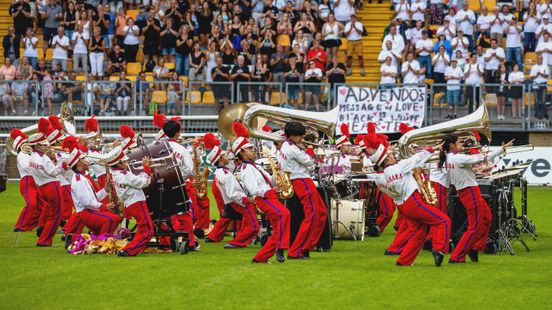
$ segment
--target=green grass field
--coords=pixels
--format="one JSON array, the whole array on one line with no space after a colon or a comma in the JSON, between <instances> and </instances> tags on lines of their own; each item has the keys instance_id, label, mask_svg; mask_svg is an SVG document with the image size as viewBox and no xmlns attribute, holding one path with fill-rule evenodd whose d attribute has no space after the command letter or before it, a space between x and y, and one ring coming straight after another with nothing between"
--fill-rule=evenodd
<instances>
[{"instance_id":1,"label":"green grass field","mask_svg":"<svg viewBox=\"0 0 552 310\"><path fill-rule=\"evenodd\" d=\"M58 308L184 308L333 308L444 308L448 309L483 308L541 309L551 308L552 280L552 189L529 188L529 215L538 229L539 238L536 242L524 235L532 252L525 252L520 244L514 243L515 254L482 255L479 262L460 265L444 264L443 268L435 268L430 252L422 252L415 263L415 267L395 267L395 257L386 257L382 253L393 237L393 231L387 231L379 238L368 238L363 242L337 241L331 252L311 254L311 261L287 261L283 264L255 265L249 262L259 246L238 250L224 250L221 244L202 244L202 252L185 255L170 253L141 255L134 258L121 258L114 256L73 256L65 253L58 236L55 248L35 248L36 238L34 232L22 234L17 246L14 247L15 234L12 229L23 202L19 194L17 184L10 182L8 191L1 193L0 224L0 304L3 309Z\"/></svg>"}]
</instances>

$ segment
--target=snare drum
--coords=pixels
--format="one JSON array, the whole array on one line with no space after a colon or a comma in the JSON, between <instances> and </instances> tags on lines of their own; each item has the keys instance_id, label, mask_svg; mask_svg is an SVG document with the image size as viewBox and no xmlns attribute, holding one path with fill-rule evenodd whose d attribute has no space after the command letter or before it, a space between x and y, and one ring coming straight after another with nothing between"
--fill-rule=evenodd
<instances>
[{"instance_id":1,"label":"snare drum","mask_svg":"<svg viewBox=\"0 0 552 310\"><path fill-rule=\"evenodd\" d=\"M337 196L338 195L340 196L336 198L344 199L348 199L358 194L359 190L356 184L349 179L348 178L344 178L339 180L335 182L334 186L335 188L335 192L333 193Z\"/></svg>"},{"instance_id":2,"label":"snare drum","mask_svg":"<svg viewBox=\"0 0 552 310\"><path fill-rule=\"evenodd\" d=\"M350 240L357 240L362 241L364 240L365 226L365 220L364 201L360 200L332 200L332 207L331 212L332 220L332 231L335 239Z\"/></svg>"}]
</instances>

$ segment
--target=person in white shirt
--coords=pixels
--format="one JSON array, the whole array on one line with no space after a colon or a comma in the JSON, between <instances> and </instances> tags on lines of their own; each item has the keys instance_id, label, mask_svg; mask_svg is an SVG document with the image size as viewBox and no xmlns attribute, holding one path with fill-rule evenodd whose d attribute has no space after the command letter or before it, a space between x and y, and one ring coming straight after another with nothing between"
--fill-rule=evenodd
<instances>
[{"instance_id":1,"label":"person in white shirt","mask_svg":"<svg viewBox=\"0 0 552 310\"><path fill-rule=\"evenodd\" d=\"M407 55L407 61L402 64L401 73L401 75L403 79L402 83L405 85L411 84L409 85L417 84L418 82L418 76L420 68L419 64L418 62L414 60L414 53L410 51Z\"/></svg>"},{"instance_id":2,"label":"person in white shirt","mask_svg":"<svg viewBox=\"0 0 552 310\"><path fill-rule=\"evenodd\" d=\"M414 21L420 21L424 22L425 20L425 16L427 9L427 0L421 1L423 0L416 0L410 4L410 8L411 20Z\"/></svg>"},{"instance_id":3,"label":"person in white shirt","mask_svg":"<svg viewBox=\"0 0 552 310\"><path fill-rule=\"evenodd\" d=\"M512 100L512 115L514 119L522 118L522 107L523 89L523 85L525 81L524 73L520 69L518 64L514 64L512 71L508 76L508 81L510 85L510 91L509 96Z\"/></svg>"},{"instance_id":4,"label":"person in white shirt","mask_svg":"<svg viewBox=\"0 0 552 310\"><path fill-rule=\"evenodd\" d=\"M289 173L291 182L295 193L301 202L303 209L305 215L295 239L289 249L288 254L288 258L297 259L301 259L309 256L309 251L312 251L316 245L324 229L326 222L328 210L313 181L310 174L314 167L314 153L312 149L302 150L297 144L301 143L305 134L305 127L300 122L288 122L285 126L284 131L288 140L283 142L277 155L277 159L283 171Z\"/></svg>"},{"instance_id":5,"label":"person in white shirt","mask_svg":"<svg viewBox=\"0 0 552 310\"><path fill-rule=\"evenodd\" d=\"M517 19L514 15L505 28L506 38L506 62L513 62L517 63L521 70L523 69L522 58L522 42L521 38L522 28L517 22Z\"/></svg>"},{"instance_id":6,"label":"person in white shirt","mask_svg":"<svg viewBox=\"0 0 552 310\"><path fill-rule=\"evenodd\" d=\"M422 30L422 39L417 42L415 46L415 49L418 56L418 60L420 67L425 67L425 77L430 78L432 77L431 64L432 64L431 59L431 53L433 49L433 42L428 36L427 30Z\"/></svg>"},{"instance_id":7,"label":"person in white shirt","mask_svg":"<svg viewBox=\"0 0 552 310\"><path fill-rule=\"evenodd\" d=\"M400 3L396 5L395 6L394 10L396 14L395 18L399 18L402 20L409 20L410 18L409 12L410 8L410 6L406 0L400 0Z\"/></svg>"},{"instance_id":8,"label":"person in white shirt","mask_svg":"<svg viewBox=\"0 0 552 310\"><path fill-rule=\"evenodd\" d=\"M385 48L386 41L391 41L393 50L397 55L401 55L402 57L402 54L405 48L405 43L403 38L402 35L398 34L396 26L392 25L389 29L389 34L388 34L384 37L382 45L382 49L386 49Z\"/></svg>"},{"instance_id":9,"label":"person in white shirt","mask_svg":"<svg viewBox=\"0 0 552 310\"><path fill-rule=\"evenodd\" d=\"M442 148L439 155L438 169L446 169L450 178L451 185L455 186L459 198L466 210L468 218L468 227L453 251L450 258L449 263L464 263L467 254L473 262L478 262L478 252L485 250L488 236L492 221L492 214L489 207L483 197L477 183L475 174L473 170L473 165L482 163L487 160L491 163L501 152L505 152L505 148L512 145L513 140L503 145L502 148L492 152L486 156L479 154L467 155L463 153L464 149L462 142L455 134L448 134L443 139Z\"/></svg>"},{"instance_id":10,"label":"person in white shirt","mask_svg":"<svg viewBox=\"0 0 552 310\"><path fill-rule=\"evenodd\" d=\"M486 63L484 57L484 51L482 46L478 45L475 51L477 59L477 63L483 67L484 70L486 67Z\"/></svg>"},{"instance_id":11,"label":"person in white shirt","mask_svg":"<svg viewBox=\"0 0 552 310\"><path fill-rule=\"evenodd\" d=\"M34 69L37 69L38 61L38 48L37 50L39 40L38 39L34 34L34 32L32 28L28 28L26 32L26 36L22 39L23 48L24 48L23 56L28 58L29 61L31 65Z\"/></svg>"},{"instance_id":12,"label":"person in white shirt","mask_svg":"<svg viewBox=\"0 0 552 310\"><path fill-rule=\"evenodd\" d=\"M476 19L474 12L471 10L469 10L469 5L467 0L462 3L462 9L458 11L455 17L457 25L458 25L458 29L461 29L465 37L468 39L469 43L468 50L472 53L474 46L473 41L474 26Z\"/></svg>"},{"instance_id":13,"label":"person in white shirt","mask_svg":"<svg viewBox=\"0 0 552 310\"><path fill-rule=\"evenodd\" d=\"M456 18L456 9L453 7L449 7L448 9L448 13L445 17L446 20L447 18L450 22L451 26L457 29Z\"/></svg>"},{"instance_id":14,"label":"person in white shirt","mask_svg":"<svg viewBox=\"0 0 552 310\"><path fill-rule=\"evenodd\" d=\"M345 24L349 21L352 14L355 14L354 1L355 0L336 0L334 1L333 2L333 8L335 15L335 19L340 22L344 25Z\"/></svg>"},{"instance_id":15,"label":"person in white shirt","mask_svg":"<svg viewBox=\"0 0 552 310\"><path fill-rule=\"evenodd\" d=\"M552 72L552 45L551 34L546 32L543 36L543 41L538 43L537 45L536 52L537 54L542 56L543 58L543 62L544 64L549 66L549 72Z\"/></svg>"},{"instance_id":16,"label":"person in white shirt","mask_svg":"<svg viewBox=\"0 0 552 310\"><path fill-rule=\"evenodd\" d=\"M490 36L491 40L493 39L497 40L498 44L502 47L502 41L504 29L504 21L502 17L501 16L500 9L498 6L494 8L492 18L490 18L490 26L491 24L490 32Z\"/></svg>"},{"instance_id":17,"label":"person in white shirt","mask_svg":"<svg viewBox=\"0 0 552 310\"><path fill-rule=\"evenodd\" d=\"M538 1L537 9L538 13L542 16L549 14L552 14L552 5L551 0L545 0L543 4L542 1Z\"/></svg>"},{"instance_id":18,"label":"person in white shirt","mask_svg":"<svg viewBox=\"0 0 552 310\"><path fill-rule=\"evenodd\" d=\"M452 38L456 37L456 30L455 26L450 23L450 19L449 17L445 17L444 22L444 24L437 29L436 34L437 36L444 35L448 41L452 41Z\"/></svg>"},{"instance_id":19,"label":"person in white shirt","mask_svg":"<svg viewBox=\"0 0 552 310\"><path fill-rule=\"evenodd\" d=\"M536 48L536 32L538 28L539 24L541 20L541 16L537 11L535 3L531 2L529 5L528 11L525 12L523 16L524 26L523 25L524 37L524 52L534 52Z\"/></svg>"},{"instance_id":20,"label":"person in white shirt","mask_svg":"<svg viewBox=\"0 0 552 310\"><path fill-rule=\"evenodd\" d=\"M464 70L466 89L466 99L468 107L468 113L472 113L473 111L479 107L480 102L481 90L481 86L483 83L484 69L481 65L477 63L477 55L474 53L472 53L469 64L465 66Z\"/></svg>"},{"instance_id":21,"label":"person in white shirt","mask_svg":"<svg viewBox=\"0 0 552 310\"><path fill-rule=\"evenodd\" d=\"M74 71L82 71L87 70L88 46L88 40L84 39L82 29L82 25L77 25L76 30L72 35L71 41L71 45L73 49L73 67Z\"/></svg>"},{"instance_id":22,"label":"person in white shirt","mask_svg":"<svg viewBox=\"0 0 552 310\"><path fill-rule=\"evenodd\" d=\"M446 97L449 108L449 112L446 119L452 119L457 117L457 110L459 102L460 95L461 89L461 82L464 78L464 73L461 68L457 66L457 60L453 58L450 65L445 72L445 78L447 81L447 92Z\"/></svg>"},{"instance_id":23,"label":"person in white shirt","mask_svg":"<svg viewBox=\"0 0 552 310\"><path fill-rule=\"evenodd\" d=\"M469 46L470 46L469 39L467 38L463 35L463 31L459 28L457 31L457 37L453 38L451 42L452 49L455 54L457 52L455 51L460 51L462 55L462 57L467 58Z\"/></svg>"},{"instance_id":24,"label":"person in white shirt","mask_svg":"<svg viewBox=\"0 0 552 310\"><path fill-rule=\"evenodd\" d=\"M345 25L344 33L347 37L347 64L348 70L352 70L352 66L353 56L356 53L358 59L360 70L360 75L363 76L365 75L364 67L362 35L364 31L364 27L362 23L358 21L356 15L352 13L351 17L351 21Z\"/></svg>"},{"instance_id":25,"label":"person in white shirt","mask_svg":"<svg viewBox=\"0 0 552 310\"><path fill-rule=\"evenodd\" d=\"M535 118L539 119L548 118L546 108L547 86L547 81L549 77L550 73L548 65L544 64L542 55L537 55L537 64L532 67L530 72L530 76L533 81L532 89L534 90L535 94Z\"/></svg>"},{"instance_id":26,"label":"person in white shirt","mask_svg":"<svg viewBox=\"0 0 552 310\"><path fill-rule=\"evenodd\" d=\"M406 35L408 43L408 47L405 49L410 50L410 46L415 47L417 42L422 39L423 23L422 21L417 21L415 27L411 28L406 31Z\"/></svg>"},{"instance_id":27,"label":"person in white shirt","mask_svg":"<svg viewBox=\"0 0 552 310\"><path fill-rule=\"evenodd\" d=\"M387 57L391 57L392 61L392 65L397 69L400 62L402 58L402 54L397 53L393 48L393 42L389 40L385 41L385 46L378 56L378 62L382 63L382 64L386 62Z\"/></svg>"},{"instance_id":28,"label":"person in white shirt","mask_svg":"<svg viewBox=\"0 0 552 310\"><path fill-rule=\"evenodd\" d=\"M70 47L70 41L68 37L64 33L64 28L61 26L57 28L57 35L52 38L50 45L53 49L52 62L52 67L55 68L57 64L61 64L63 71L67 71L67 66L68 50Z\"/></svg>"},{"instance_id":29,"label":"person in white shirt","mask_svg":"<svg viewBox=\"0 0 552 310\"><path fill-rule=\"evenodd\" d=\"M397 66L393 64L393 61L391 56L387 56L385 62L381 65L380 70L381 80L380 78L380 83L383 89L392 88L394 88L396 85L397 70Z\"/></svg>"},{"instance_id":30,"label":"person in white shirt","mask_svg":"<svg viewBox=\"0 0 552 310\"><path fill-rule=\"evenodd\" d=\"M485 72L485 82L493 84L498 82L497 75L496 77L496 72L505 59L505 53L502 47L498 47L498 41L495 37L495 39L491 39L491 48L486 50L484 58L486 63ZM487 92L493 93L497 91L492 88L489 90L488 88Z\"/></svg>"},{"instance_id":31,"label":"person in white shirt","mask_svg":"<svg viewBox=\"0 0 552 310\"><path fill-rule=\"evenodd\" d=\"M552 23L548 22L550 21L550 15L547 14L542 16L542 21L540 25L538 26L535 34L538 41L538 43L537 44L542 42L544 39L544 34L547 33L552 33Z\"/></svg>"},{"instance_id":32,"label":"person in white shirt","mask_svg":"<svg viewBox=\"0 0 552 310\"><path fill-rule=\"evenodd\" d=\"M432 61L433 71L433 77L435 84L443 84L446 82L445 78L445 74L446 70L450 63L450 57L446 54L444 46L441 45L437 53L433 57Z\"/></svg>"},{"instance_id":33,"label":"person in white shirt","mask_svg":"<svg viewBox=\"0 0 552 310\"><path fill-rule=\"evenodd\" d=\"M494 16L488 14L488 8L485 6L483 6L481 12L481 13L477 19L476 24L477 29L475 33L474 41L477 42L481 33L486 33L487 37L490 37L491 22L494 18Z\"/></svg>"}]
</instances>

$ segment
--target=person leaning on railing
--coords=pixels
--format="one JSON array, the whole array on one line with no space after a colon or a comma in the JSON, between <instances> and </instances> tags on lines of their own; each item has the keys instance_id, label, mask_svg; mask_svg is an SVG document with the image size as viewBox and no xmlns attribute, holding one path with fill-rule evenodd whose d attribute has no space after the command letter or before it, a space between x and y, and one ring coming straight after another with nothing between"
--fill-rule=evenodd
<instances>
[{"instance_id":1,"label":"person leaning on railing","mask_svg":"<svg viewBox=\"0 0 552 310\"><path fill-rule=\"evenodd\" d=\"M550 74L548 65L543 64L543 59L542 55L538 55L537 60L537 64L532 67L530 72L530 76L533 81L532 89L534 90L535 94L535 118L539 119L548 119L546 108L547 86L547 81Z\"/></svg>"}]
</instances>

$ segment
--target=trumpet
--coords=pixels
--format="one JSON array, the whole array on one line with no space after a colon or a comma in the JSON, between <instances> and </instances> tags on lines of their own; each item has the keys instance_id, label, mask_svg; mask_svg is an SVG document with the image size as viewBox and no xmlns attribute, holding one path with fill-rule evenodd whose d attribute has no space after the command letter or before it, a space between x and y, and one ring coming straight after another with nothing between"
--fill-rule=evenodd
<instances>
[{"instance_id":1,"label":"trumpet","mask_svg":"<svg viewBox=\"0 0 552 310\"><path fill-rule=\"evenodd\" d=\"M150 159L151 161L150 169L151 168L163 166L164 166L166 162L166 157L161 157L159 158L154 158ZM129 162L128 163L129 167L130 167L135 170L143 170L143 168L142 161L134 160Z\"/></svg>"}]
</instances>

